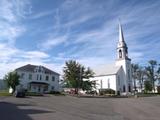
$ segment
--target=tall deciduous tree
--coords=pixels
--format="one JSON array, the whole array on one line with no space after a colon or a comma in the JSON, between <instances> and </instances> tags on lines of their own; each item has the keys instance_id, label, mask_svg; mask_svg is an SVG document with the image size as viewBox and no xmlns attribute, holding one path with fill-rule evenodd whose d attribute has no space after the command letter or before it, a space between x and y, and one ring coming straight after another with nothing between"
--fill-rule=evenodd
<instances>
[{"instance_id":1,"label":"tall deciduous tree","mask_svg":"<svg viewBox=\"0 0 160 120\"><path fill-rule=\"evenodd\" d=\"M63 72L64 72L64 80L67 82L68 86L75 88L75 93L78 93L78 88L82 88L83 83L83 79L85 78L88 79L88 78L93 76L94 72L89 68L85 68L84 66L73 60L70 60L66 62L65 65ZM88 83L87 85L89 85Z\"/></svg>"},{"instance_id":2,"label":"tall deciduous tree","mask_svg":"<svg viewBox=\"0 0 160 120\"><path fill-rule=\"evenodd\" d=\"M14 72L9 72L9 73L5 75L4 79L6 82L8 87L11 87L13 89L13 93L15 90L17 85L19 85L19 74L18 76L17 72L13 71Z\"/></svg>"},{"instance_id":3,"label":"tall deciduous tree","mask_svg":"<svg viewBox=\"0 0 160 120\"><path fill-rule=\"evenodd\" d=\"M132 71L132 76L134 83L134 89L136 92L137 88L136 84L137 76L137 72L139 68L139 65L137 64L133 64L131 65Z\"/></svg>"},{"instance_id":4,"label":"tall deciduous tree","mask_svg":"<svg viewBox=\"0 0 160 120\"><path fill-rule=\"evenodd\" d=\"M147 80L144 82L145 93L146 92L152 91L152 85L151 81Z\"/></svg>"},{"instance_id":5,"label":"tall deciduous tree","mask_svg":"<svg viewBox=\"0 0 160 120\"><path fill-rule=\"evenodd\" d=\"M144 81L146 73L145 69L143 67L139 66L137 70L137 76L136 76L138 81L139 81L141 91L142 91L144 83Z\"/></svg>"},{"instance_id":6,"label":"tall deciduous tree","mask_svg":"<svg viewBox=\"0 0 160 120\"><path fill-rule=\"evenodd\" d=\"M155 82L157 79L157 74L156 76L157 68L157 61L153 60L151 60L147 63L149 63L149 66L146 67L147 77L150 82L151 82L152 86L152 88L154 91L155 93Z\"/></svg>"},{"instance_id":7,"label":"tall deciduous tree","mask_svg":"<svg viewBox=\"0 0 160 120\"><path fill-rule=\"evenodd\" d=\"M158 83L160 87L160 64L158 66L157 75Z\"/></svg>"}]
</instances>

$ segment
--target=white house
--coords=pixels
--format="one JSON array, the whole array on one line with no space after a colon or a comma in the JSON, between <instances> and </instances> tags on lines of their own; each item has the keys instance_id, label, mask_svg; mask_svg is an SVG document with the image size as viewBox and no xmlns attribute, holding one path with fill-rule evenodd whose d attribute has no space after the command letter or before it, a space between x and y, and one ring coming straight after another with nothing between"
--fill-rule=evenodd
<instances>
[{"instance_id":1,"label":"white house","mask_svg":"<svg viewBox=\"0 0 160 120\"><path fill-rule=\"evenodd\" d=\"M97 86L96 90L98 93L100 89L108 89L108 88L112 89L116 91L116 94L128 94L132 92L132 87L131 64L131 60L128 56L128 48L126 43L124 39L122 27L119 23L119 39L117 47L117 58L114 65L111 65L99 67L99 68L96 72L95 70L96 75L94 77L90 78L90 81L95 81Z\"/></svg>"},{"instance_id":2,"label":"white house","mask_svg":"<svg viewBox=\"0 0 160 120\"><path fill-rule=\"evenodd\" d=\"M59 84L59 76L61 75L43 66L39 66L33 65L27 64L29 65L26 65L16 69L15 71L17 72L20 77L20 86L21 86L29 91L34 92L42 92L40 93L44 92L55 91L59 91L60 87Z\"/></svg>"}]
</instances>

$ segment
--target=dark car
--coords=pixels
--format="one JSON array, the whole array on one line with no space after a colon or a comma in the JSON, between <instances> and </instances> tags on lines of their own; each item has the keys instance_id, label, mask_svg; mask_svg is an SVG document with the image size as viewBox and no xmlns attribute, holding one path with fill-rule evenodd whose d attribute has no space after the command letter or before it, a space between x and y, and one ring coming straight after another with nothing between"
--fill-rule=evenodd
<instances>
[{"instance_id":1,"label":"dark car","mask_svg":"<svg viewBox=\"0 0 160 120\"><path fill-rule=\"evenodd\" d=\"M16 90L14 95L16 96L14 97L25 97L26 90L24 89L18 89Z\"/></svg>"}]
</instances>

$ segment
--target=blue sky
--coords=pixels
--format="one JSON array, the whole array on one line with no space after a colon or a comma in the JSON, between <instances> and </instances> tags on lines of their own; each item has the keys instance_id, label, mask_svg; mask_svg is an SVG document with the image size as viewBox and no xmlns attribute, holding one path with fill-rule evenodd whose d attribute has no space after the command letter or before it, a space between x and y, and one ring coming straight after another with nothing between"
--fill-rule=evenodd
<instances>
[{"instance_id":1,"label":"blue sky","mask_svg":"<svg viewBox=\"0 0 160 120\"><path fill-rule=\"evenodd\" d=\"M118 19L120 18L124 33L125 40L129 49L129 55L134 63L146 64L149 59L154 59L159 61L160 57L160 1L158 0L1 0L0 3L0 65L0 78L3 78L4 74L16 68L26 64L44 65L58 72L62 73L62 68L66 60L74 59L83 64L92 68L96 68L100 65L113 63L116 58L116 48L118 40Z\"/></svg>"}]
</instances>

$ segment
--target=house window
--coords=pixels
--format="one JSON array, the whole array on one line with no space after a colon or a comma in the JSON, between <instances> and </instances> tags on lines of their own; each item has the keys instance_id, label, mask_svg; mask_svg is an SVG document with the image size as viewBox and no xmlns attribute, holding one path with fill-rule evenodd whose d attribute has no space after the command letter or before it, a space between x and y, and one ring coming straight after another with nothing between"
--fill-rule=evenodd
<instances>
[{"instance_id":1,"label":"house window","mask_svg":"<svg viewBox=\"0 0 160 120\"><path fill-rule=\"evenodd\" d=\"M54 90L54 86L51 87L52 91Z\"/></svg>"},{"instance_id":2,"label":"house window","mask_svg":"<svg viewBox=\"0 0 160 120\"><path fill-rule=\"evenodd\" d=\"M39 79L39 75L37 73L37 81Z\"/></svg>"},{"instance_id":3,"label":"house window","mask_svg":"<svg viewBox=\"0 0 160 120\"><path fill-rule=\"evenodd\" d=\"M52 77L52 81L55 81L55 77L53 75Z\"/></svg>"},{"instance_id":4,"label":"house window","mask_svg":"<svg viewBox=\"0 0 160 120\"><path fill-rule=\"evenodd\" d=\"M32 80L32 74L29 74L29 80Z\"/></svg>"},{"instance_id":5,"label":"house window","mask_svg":"<svg viewBox=\"0 0 160 120\"><path fill-rule=\"evenodd\" d=\"M23 73L21 73L20 78L22 78L23 79L25 74Z\"/></svg>"},{"instance_id":6,"label":"house window","mask_svg":"<svg viewBox=\"0 0 160 120\"><path fill-rule=\"evenodd\" d=\"M50 80L49 79L49 76L46 76L46 81Z\"/></svg>"},{"instance_id":7,"label":"house window","mask_svg":"<svg viewBox=\"0 0 160 120\"><path fill-rule=\"evenodd\" d=\"M42 80L42 75L40 75L40 80Z\"/></svg>"}]
</instances>

